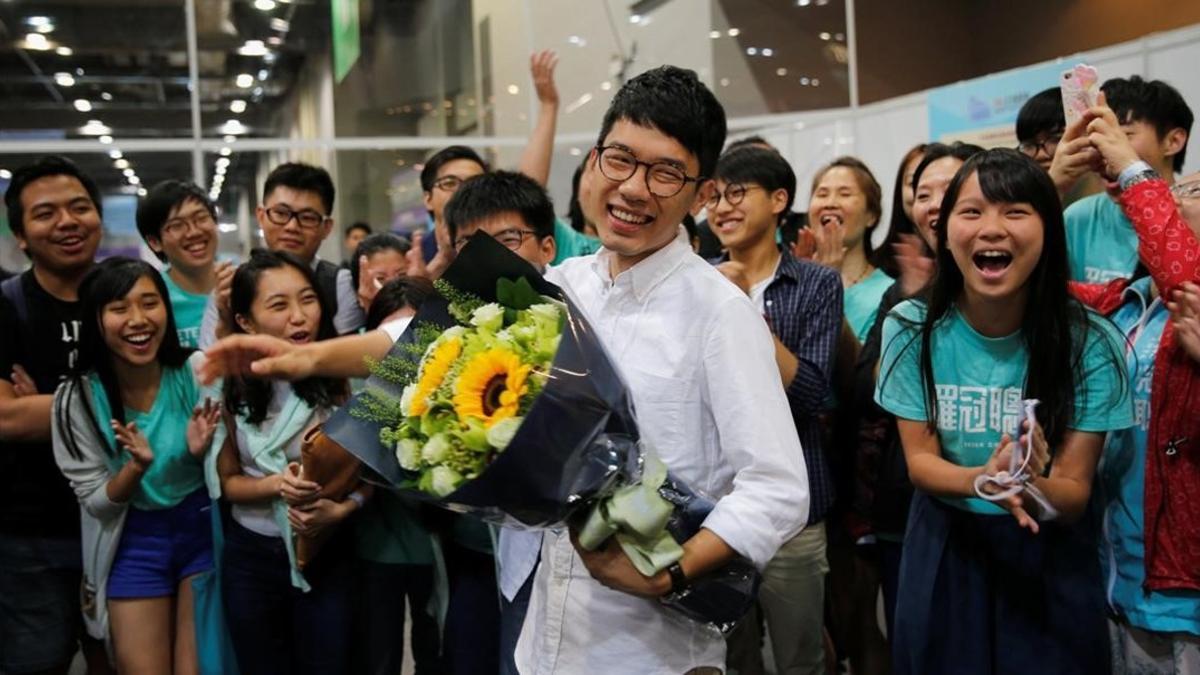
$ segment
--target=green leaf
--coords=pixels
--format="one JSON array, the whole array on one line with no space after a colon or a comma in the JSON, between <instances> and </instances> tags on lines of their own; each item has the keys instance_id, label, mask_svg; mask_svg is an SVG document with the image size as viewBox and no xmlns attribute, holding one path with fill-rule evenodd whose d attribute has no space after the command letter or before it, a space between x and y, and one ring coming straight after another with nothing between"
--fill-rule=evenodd
<instances>
[{"instance_id":1,"label":"green leaf","mask_svg":"<svg viewBox=\"0 0 1200 675\"><path fill-rule=\"evenodd\" d=\"M524 310L537 303L542 301L540 294L534 289L526 278L520 277L515 282L506 278L500 278L497 282L497 300L506 307L517 310Z\"/></svg>"}]
</instances>

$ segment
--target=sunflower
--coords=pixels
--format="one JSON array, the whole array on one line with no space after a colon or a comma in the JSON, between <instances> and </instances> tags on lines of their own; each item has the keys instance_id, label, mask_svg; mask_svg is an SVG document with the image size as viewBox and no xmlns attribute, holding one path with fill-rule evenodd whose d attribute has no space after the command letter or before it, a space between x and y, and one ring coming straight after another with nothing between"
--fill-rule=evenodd
<instances>
[{"instance_id":1,"label":"sunflower","mask_svg":"<svg viewBox=\"0 0 1200 675\"><path fill-rule=\"evenodd\" d=\"M497 347L478 354L465 364L456 381L453 402L456 412L460 419L472 416L483 420L485 428L489 428L498 421L515 416L518 412L521 397L528 392L527 379L532 367L523 363L517 354L507 348Z\"/></svg>"},{"instance_id":2,"label":"sunflower","mask_svg":"<svg viewBox=\"0 0 1200 675\"><path fill-rule=\"evenodd\" d=\"M429 399L442 383L448 372L462 351L462 340L457 337L451 337L435 347L430 355L423 363L408 415L414 417L423 415L429 408Z\"/></svg>"}]
</instances>

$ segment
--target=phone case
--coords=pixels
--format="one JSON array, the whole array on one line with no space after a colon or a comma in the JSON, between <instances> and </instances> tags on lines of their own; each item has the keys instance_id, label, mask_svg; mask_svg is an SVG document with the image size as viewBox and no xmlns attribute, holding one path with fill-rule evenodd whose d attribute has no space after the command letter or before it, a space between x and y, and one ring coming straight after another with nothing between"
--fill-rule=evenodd
<instances>
[{"instance_id":1,"label":"phone case","mask_svg":"<svg viewBox=\"0 0 1200 675\"><path fill-rule=\"evenodd\" d=\"M1069 125L1082 117L1088 109L1095 106L1099 89L1099 78L1097 70L1093 67L1085 64L1079 64L1071 69L1063 72L1060 77L1060 86L1066 123Z\"/></svg>"}]
</instances>

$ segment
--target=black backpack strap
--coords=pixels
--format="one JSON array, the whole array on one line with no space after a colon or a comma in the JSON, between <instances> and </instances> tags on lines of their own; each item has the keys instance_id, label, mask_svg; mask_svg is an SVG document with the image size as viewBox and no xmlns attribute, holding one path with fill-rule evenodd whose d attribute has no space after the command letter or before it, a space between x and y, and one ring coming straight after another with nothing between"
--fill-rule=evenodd
<instances>
[{"instance_id":1,"label":"black backpack strap","mask_svg":"<svg viewBox=\"0 0 1200 675\"><path fill-rule=\"evenodd\" d=\"M0 283L0 291L3 295L13 306L17 314L19 321L23 324L28 324L28 308L25 295L22 290L21 285L22 275L14 275Z\"/></svg>"},{"instance_id":2,"label":"black backpack strap","mask_svg":"<svg viewBox=\"0 0 1200 675\"><path fill-rule=\"evenodd\" d=\"M338 265L322 260L317 264L316 273L318 291L326 305L335 316L338 306L337 287Z\"/></svg>"}]
</instances>

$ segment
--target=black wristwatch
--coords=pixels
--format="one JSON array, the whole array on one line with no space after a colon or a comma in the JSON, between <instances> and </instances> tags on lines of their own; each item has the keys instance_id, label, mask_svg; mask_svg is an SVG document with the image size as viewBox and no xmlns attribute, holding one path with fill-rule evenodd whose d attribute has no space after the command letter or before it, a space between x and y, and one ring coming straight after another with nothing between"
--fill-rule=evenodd
<instances>
[{"instance_id":1,"label":"black wristwatch","mask_svg":"<svg viewBox=\"0 0 1200 675\"><path fill-rule=\"evenodd\" d=\"M687 592L690 588L688 579L677 560L666 568L671 581L670 595L680 595Z\"/></svg>"}]
</instances>

